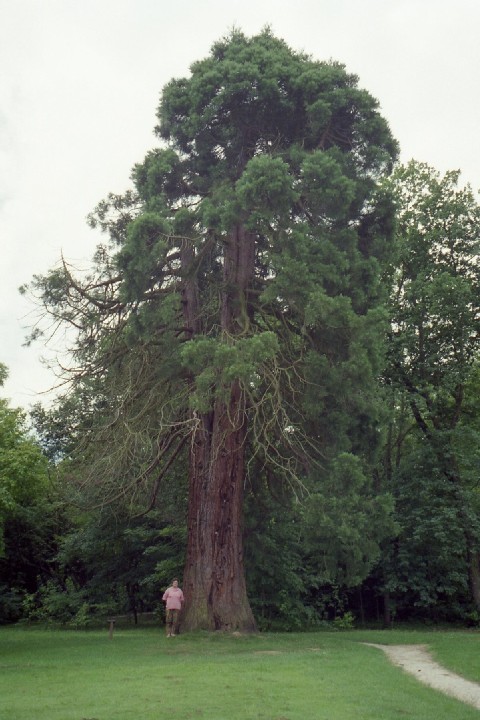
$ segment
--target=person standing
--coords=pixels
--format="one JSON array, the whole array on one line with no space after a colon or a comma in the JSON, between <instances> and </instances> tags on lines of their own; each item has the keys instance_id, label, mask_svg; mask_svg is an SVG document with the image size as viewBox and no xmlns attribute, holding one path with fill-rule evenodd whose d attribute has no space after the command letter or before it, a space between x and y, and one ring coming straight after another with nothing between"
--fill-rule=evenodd
<instances>
[{"instance_id":1,"label":"person standing","mask_svg":"<svg viewBox=\"0 0 480 720\"><path fill-rule=\"evenodd\" d=\"M167 589L163 595L162 599L166 606L166 633L167 637L173 637L177 634L178 628L179 614L184 600L184 596L182 591L178 584L178 580L174 579L172 582L172 586Z\"/></svg>"}]
</instances>

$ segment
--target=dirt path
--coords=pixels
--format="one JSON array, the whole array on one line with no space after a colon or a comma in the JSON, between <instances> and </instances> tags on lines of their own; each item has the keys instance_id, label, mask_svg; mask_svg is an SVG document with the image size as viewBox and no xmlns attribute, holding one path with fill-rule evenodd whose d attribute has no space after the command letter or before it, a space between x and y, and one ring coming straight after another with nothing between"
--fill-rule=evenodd
<instances>
[{"instance_id":1,"label":"dirt path","mask_svg":"<svg viewBox=\"0 0 480 720\"><path fill-rule=\"evenodd\" d=\"M443 667L434 660L424 645L383 645L371 643L364 643L370 646L381 649L395 665L399 666L406 672L416 677L420 682L462 701L480 710L480 684L467 680Z\"/></svg>"}]
</instances>

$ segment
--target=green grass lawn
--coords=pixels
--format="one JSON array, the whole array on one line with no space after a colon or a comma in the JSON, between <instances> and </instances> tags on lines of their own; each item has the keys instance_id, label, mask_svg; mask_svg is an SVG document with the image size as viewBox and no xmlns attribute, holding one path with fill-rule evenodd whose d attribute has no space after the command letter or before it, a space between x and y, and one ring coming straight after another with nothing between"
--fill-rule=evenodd
<instances>
[{"instance_id":1,"label":"green grass lawn","mask_svg":"<svg viewBox=\"0 0 480 720\"><path fill-rule=\"evenodd\" d=\"M439 662L480 682L479 633L455 632L387 632L377 631L325 632L298 634L266 634L236 638L219 634L198 633L167 639L159 628L117 630L110 641L107 631L57 631L16 627L0 629L0 719L8 720L154 720L175 716L184 720L199 718L215 720L467 720L480 717L478 711L428 688L390 664L382 652L366 646L362 642L427 644Z\"/></svg>"}]
</instances>

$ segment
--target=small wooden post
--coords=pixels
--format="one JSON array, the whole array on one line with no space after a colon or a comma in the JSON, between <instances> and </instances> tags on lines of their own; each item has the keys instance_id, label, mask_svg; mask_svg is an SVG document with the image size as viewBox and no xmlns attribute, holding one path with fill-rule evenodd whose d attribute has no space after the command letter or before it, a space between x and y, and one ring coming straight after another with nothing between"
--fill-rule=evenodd
<instances>
[{"instance_id":1,"label":"small wooden post","mask_svg":"<svg viewBox=\"0 0 480 720\"><path fill-rule=\"evenodd\" d=\"M110 618L108 619L109 625L109 639L111 640L113 639L113 635L115 624L115 618Z\"/></svg>"}]
</instances>

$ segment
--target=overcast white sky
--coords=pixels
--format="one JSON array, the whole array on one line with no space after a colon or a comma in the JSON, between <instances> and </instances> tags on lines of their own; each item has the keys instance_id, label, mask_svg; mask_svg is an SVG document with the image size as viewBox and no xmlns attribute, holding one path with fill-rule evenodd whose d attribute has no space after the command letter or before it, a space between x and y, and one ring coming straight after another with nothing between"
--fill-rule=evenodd
<instances>
[{"instance_id":1,"label":"overcast white sky","mask_svg":"<svg viewBox=\"0 0 480 720\"><path fill-rule=\"evenodd\" d=\"M155 143L153 131L160 90L172 77L186 76L191 63L207 55L213 42L237 27L251 36L267 24L294 49L310 53L315 59L340 61L360 77L360 84L376 97L401 147L403 161L413 158L430 163L439 170L461 169L463 180L480 189L480 41L480 2L476 0L141 0L0 0L0 289L0 359L11 372L2 394L15 406L29 407L52 385L53 377L41 366L42 344L27 349L22 346L33 305L19 295L17 288L52 267L62 254L75 264L86 266L100 237L86 226L85 217L108 192L123 192L129 185L130 170Z\"/></svg>"}]
</instances>

